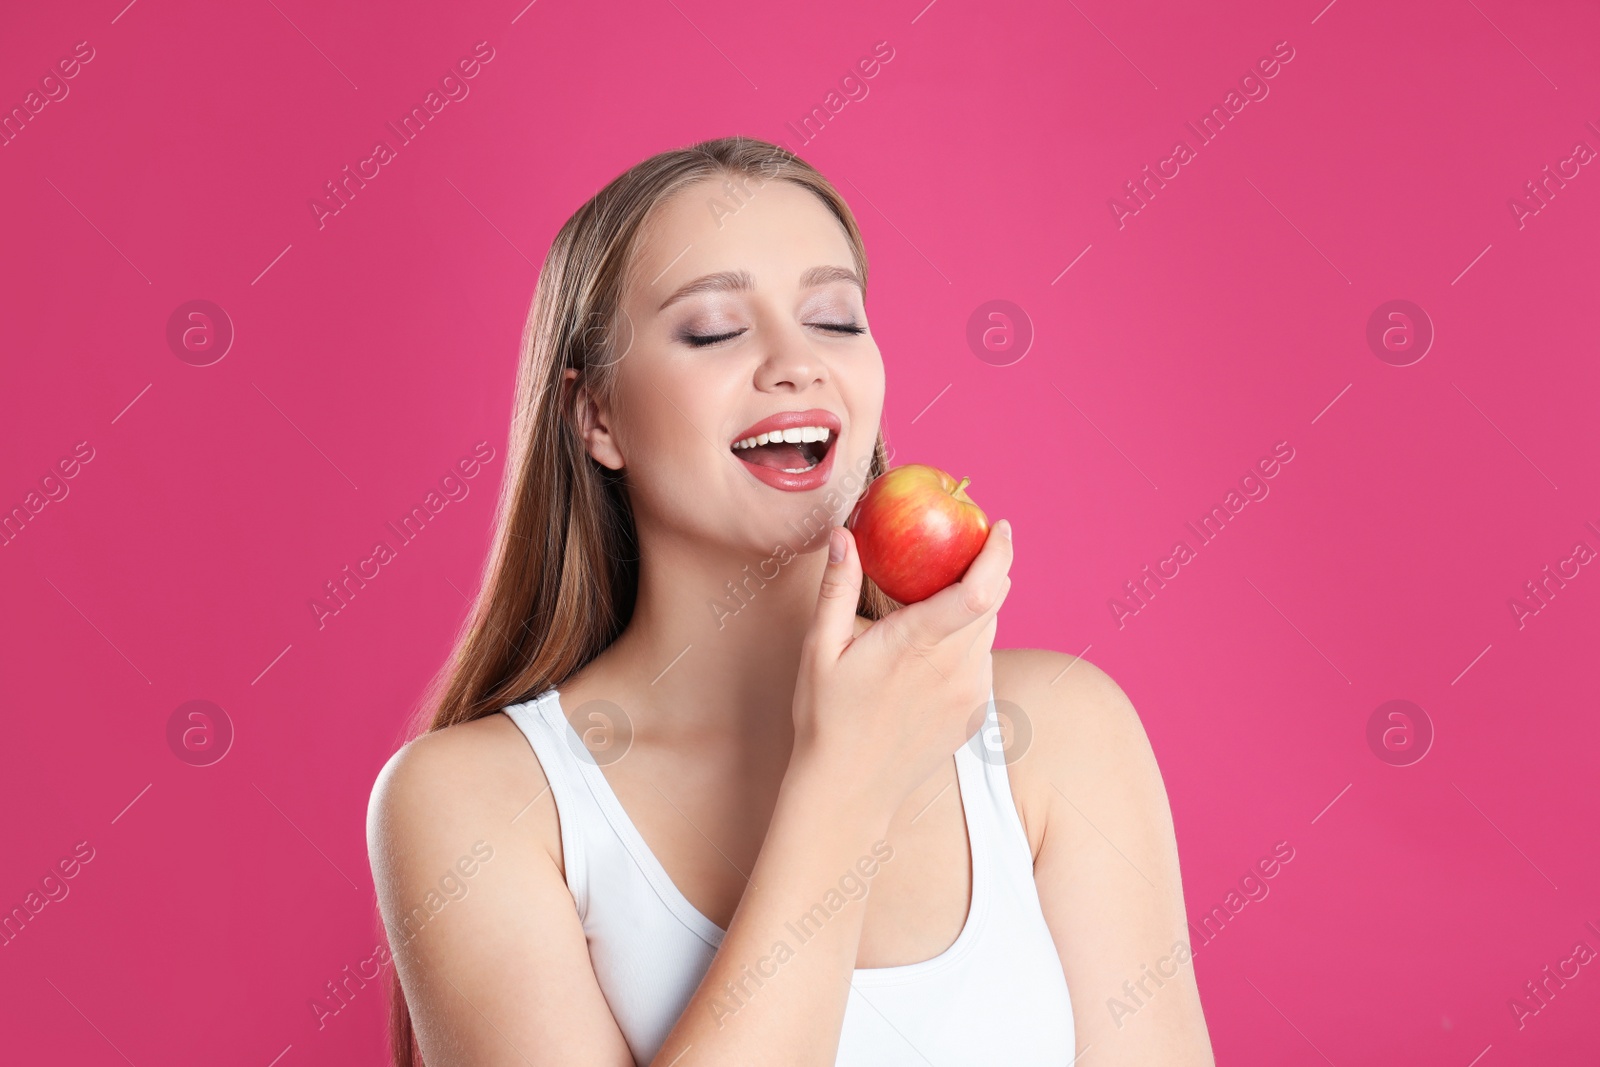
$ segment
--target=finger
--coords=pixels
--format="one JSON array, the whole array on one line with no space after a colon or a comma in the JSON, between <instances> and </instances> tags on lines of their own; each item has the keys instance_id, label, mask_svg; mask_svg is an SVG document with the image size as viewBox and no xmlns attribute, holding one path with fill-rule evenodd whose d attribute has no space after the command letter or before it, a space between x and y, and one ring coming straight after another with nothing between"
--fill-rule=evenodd
<instances>
[{"instance_id":1,"label":"finger","mask_svg":"<svg viewBox=\"0 0 1600 1067\"><path fill-rule=\"evenodd\" d=\"M998 576L1008 573L1013 561L1014 551L1011 523L1003 518L991 528L982 548L960 580L977 584L998 583Z\"/></svg>"},{"instance_id":2,"label":"finger","mask_svg":"<svg viewBox=\"0 0 1600 1067\"><path fill-rule=\"evenodd\" d=\"M901 622L908 639L920 647L928 647L971 624L996 607L1006 586L1012 554L1009 521L1001 520L991 528L982 548L961 579L925 600L901 609Z\"/></svg>"},{"instance_id":3,"label":"finger","mask_svg":"<svg viewBox=\"0 0 1600 1067\"><path fill-rule=\"evenodd\" d=\"M988 612L967 629L974 635L965 648L969 656L980 649L985 652L991 651L998 627L998 613L1000 605L1004 600L1005 594L1003 594L994 609Z\"/></svg>"},{"instance_id":4,"label":"finger","mask_svg":"<svg viewBox=\"0 0 1600 1067\"><path fill-rule=\"evenodd\" d=\"M1005 604L1012 586L1012 579L1007 575L1002 578L999 592L989 607L954 633L966 635L994 620Z\"/></svg>"},{"instance_id":5,"label":"finger","mask_svg":"<svg viewBox=\"0 0 1600 1067\"><path fill-rule=\"evenodd\" d=\"M834 526L830 532L828 562L824 570L812 623L806 639L812 651L830 660L837 659L854 638L856 611L859 601L862 576L859 555L852 533L844 526Z\"/></svg>"}]
</instances>

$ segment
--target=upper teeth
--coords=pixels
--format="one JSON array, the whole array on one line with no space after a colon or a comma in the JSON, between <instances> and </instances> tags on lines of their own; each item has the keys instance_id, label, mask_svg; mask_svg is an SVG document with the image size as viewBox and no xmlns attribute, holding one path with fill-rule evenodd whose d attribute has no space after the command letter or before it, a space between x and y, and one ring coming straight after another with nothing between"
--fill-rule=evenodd
<instances>
[{"instance_id":1,"label":"upper teeth","mask_svg":"<svg viewBox=\"0 0 1600 1067\"><path fill-rule=\"evenodd\" d=\"M826 441L830 435L830 429L826 427L812 426L802 426L764 433L735 442L732 447L736 449L745 449L776 442L795 443Z\"/></svg>"}]
</instances>

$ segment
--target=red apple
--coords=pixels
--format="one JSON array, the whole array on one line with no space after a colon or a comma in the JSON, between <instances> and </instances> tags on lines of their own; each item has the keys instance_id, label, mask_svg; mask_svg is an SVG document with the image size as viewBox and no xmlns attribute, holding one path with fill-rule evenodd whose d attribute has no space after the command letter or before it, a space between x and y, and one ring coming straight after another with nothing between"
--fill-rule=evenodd
<instances>
[{"instance_id":1,"label":"red apple","mask_svg":"<svg viewBox=\"0 0 1600 1067\"><path fill-rule=\"evenodd\" d=\"M855 537L864 571L887 595L903 604L921 601L960 579L985 542L989 527L986 513L964 492L971 479L957 480L943 470L923 464L908 464L890 469L872 482L845 523Z\"/></svg>"}]
</instances>

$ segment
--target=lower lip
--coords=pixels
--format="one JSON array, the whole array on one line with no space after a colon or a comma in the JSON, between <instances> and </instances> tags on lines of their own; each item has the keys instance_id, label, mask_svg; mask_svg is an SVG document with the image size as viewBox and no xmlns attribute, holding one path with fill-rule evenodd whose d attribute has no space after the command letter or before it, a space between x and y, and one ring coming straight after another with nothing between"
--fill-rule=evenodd
<instances>
[{"instance_id":1,"label":"lower lip","mask_svg":"<svg viewBox=\"0 0 1600 1067\"><path fill-rule=\"evenodd\" d=\"M838 444L836 440L819 463L804 473L793 474L777 469L756 464L746 461L735 452L734 457L755 477L771 487L788 492L802 492L820 488L825 485L831 473L834 457L838 450Z\"/></svg>"}]
</instances>

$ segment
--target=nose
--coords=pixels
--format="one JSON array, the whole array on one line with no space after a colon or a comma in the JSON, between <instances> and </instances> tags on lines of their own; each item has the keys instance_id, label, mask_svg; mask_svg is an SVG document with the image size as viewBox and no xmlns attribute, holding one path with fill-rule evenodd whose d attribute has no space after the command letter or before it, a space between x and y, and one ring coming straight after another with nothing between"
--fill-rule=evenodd
<instances>
[{"instance_id":1,"label":"nose","mask_svg":"<svg viewBox=\"0 0 1600 1067\"><path fill-rule=\"evenodd\" d=\"M789 390L799 392L828 381L828 369L822 355L814 350L799 324L786 324L769 333L764 357L756 373L756 387L764 391Z\"/></svg>"}]
</instances>

